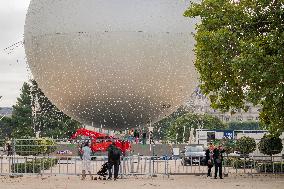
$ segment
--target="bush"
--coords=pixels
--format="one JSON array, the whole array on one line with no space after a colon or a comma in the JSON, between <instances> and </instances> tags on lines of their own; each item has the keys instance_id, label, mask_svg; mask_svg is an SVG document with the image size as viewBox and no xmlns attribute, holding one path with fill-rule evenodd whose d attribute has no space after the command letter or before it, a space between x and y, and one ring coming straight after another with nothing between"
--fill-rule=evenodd
<instances>
[{"instance_id":1,"label":"bush","mask_svg":"<svg viewBox=\"0 0 284 189\"><path fill-rule=\"evenodd\" d=\"M241 136L241 138L237 140L236 145L237 148L241 153L242 154L246 157L247 154L248 156L248 154L253 152L256 148L256 143L254 139L250 137L243 136L242 138Z\"/></svg>"},{"instance_id":2,"label":"bush","mask_svg":"<svg viewBox=\"0 0 284 189\"><path fill-rule=\"evenodd\" d=\"M23 156L26 156L31 155L36 156L40 154L44 154L43 155L52 153L53 152L56 150L56 144L54 140L47 138L39 138L41 139L36 139L28 140L30 139L24 140L26 139L20 140L16 140L15 148L16 154Z\"/></svg>"},{"instance_id":3,"label":"bush","mask_svg":"<svg viewBox=\"0 0 284 189\"><path fill-rule=\"evenodd\" d=\"M243 160L238 158L232 157L234 158L230 157L227 159L226 157L224 160L225 165L228 167L232 167L236 169L244 168L245 165L245 168L249 168L254 167L254 165L253 161L247 160Z\"/></svg>"},{"instance_id":4,"label":"bush","mask_svg":"<svg viewBox=\"0 0 284 189\"><path fill-rule=\"evenodd\" d=\"M26 163L15 163L11 165L12 174L13 173L40 173L42 169L43 170L47 170L51 167L52 167L58 163L58 160L53 158L52 159L50 158L48 159L44 158L42 159L38 159L30 161L26 161Z\"/></svg>"},{"instance_id":5,"label":"bush","mask_svg":"<svg viewBox=\"0 0 284 189\"><path fill-rule=\"evenodd\" d=\"M275 154L281 153L283 147L282 142L282 140L277 136L276 136L269 134L270 135L265 134L261 139L258 145L258 147L261 153L271 156Z\"/></svg>"},{"instance_id":6,"label":"bush","mask_svg":"<svg viewBox=\"0 0 284 189\"><path fill-rule=\"evenodd\" d=\"M249 168L254 167L254 162L249 160L244 160L238 159L232 162L232 167L236 169L245 168Z\"/></svg>"},{"instance_id":7,"label":"bush","mask_svg":"<svg viewBox=\"0 0 284 189\"><path fill-rule=\"evenodd\" d=\"M268 172L272 173L273 171L273 164L274 166L274 172L276 173L280 173L282 171L283 174L284 170L284 165L283 161L282 163L280 162L276 162L278 163L272 163L274 164L268 163L258 164L257 167L257 171L260 172L266 172L270 173ZM281 167L282 165L282 169L281 171Z\"/></svg>"}]
</instances>

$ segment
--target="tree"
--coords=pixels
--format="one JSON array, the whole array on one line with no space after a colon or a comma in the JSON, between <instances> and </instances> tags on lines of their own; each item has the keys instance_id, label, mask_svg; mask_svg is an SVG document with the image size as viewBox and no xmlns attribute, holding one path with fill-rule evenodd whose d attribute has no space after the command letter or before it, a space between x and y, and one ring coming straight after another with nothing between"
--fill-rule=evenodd
<instances>
[{"instance_id":1,"label":"tree","mask_svg":"<svg viewBox=\"0 0 284 189\"><path fill-rule=\"evenodd\" d=\"M236 145L237 149L242 153L240 154L243 154L245 158L249 155L248 154L253 152L256 148L256 143L254 139L250 137L243 136L242 138L241 136L241 138L237 140Z\"/></svg>"},{"instance_id":2,"label":"tree","mask_svg":"<svg viewBox=\"0 0 284 189\"><path fill-rule=\"evenodd\" d=\"M81 125L80 123L72 119L61 111L55 106L54 106L41 90L35 80L31 80L31 92L33 112L33 120L34 126L36 131L39 132L42 137L65 138L70 138L71 135L76 132L76 131Z\"/></svg>"},{"instance_id":3,"label":"tree","mask_svg":"<svg viewBox=\"0 0 284 189\"><path fill-rule=\"evenodd\" d=\"M229 122L228 125L228 130L257 130L261 129L260 123L259 122L255 122L251 121L249 122Z\"/></svg>"},{"instance_id":4,"label":"tree","mask_svg":"<svg viewBox=\"0 0 284 189\"><path fill-rule=\"evenodd\" d=\"M277 136L269 134L267 135L265 134L261 139L258 145L258 147L261 153L271 156L271 162L272 160L272 155L276 154L281 153L283 147L282 142L282 140Z\"/></svg>"},{"instance_id":5,"label":"tree","mask_svg":"<svg viewBox=\"0 0 284 189\"><path fill-rule=\"evenodd\" d=\"M192 3L184 15L188 17L197 17L202 20L197 26L197 31L195 38L197 42L195 48L196 57L195 66L200 74L201 86L201 91L211 99L211 107L225 111L241 108L247 111L246 102L252 102L254 105L261 104L262 108L260 118L262 122L269 126L268 128L273 134L284 130L284 68L283 64L284 58L284 12L283 10L284 2L277 0L266 1L252 0L241 0L237 1L227 0L204 0L199 3Z\"/></svg>"},{"instance_id":6,"label":"tree","mask_svg":"<svg viewBox=\"0 0 284 189\"><path fill-rule=\"evenodd\" d=\"M81 125L80 123L72 119L66 115L53 105L40 89L35 81L32 79L30 83L24 83L20 97L17 100L17 104L13 106L12 119L12 136L15 138L31 138L36 137L36 133L40 133L41 137L64 138L69 138Z\"/></svg>"},{"instance_id":7,"label":"tree","mask_svg":"<svg viewBox=\"0 0 284 189\"><path fill-rule=\"evenodd\" d=\"M170 115L163 119L153 124L154 129L153 132L155 139L164 140L166 139L167 133L172 123L179 117L187 113L189 113L188 112L185 107L181 106L174 112Z\"/></svg>"},{"instance_id":8,"label":"tree","mask_svg":"<svg viewBox=\"0 0 284 189\"><path fill-rule=\"evenodd\" d=\"M168 131L167 135L169 140L181 143L181 142L185 142L189 139L190 135L190 129L193 129L194 131L199 128L208 129L225 129L226 127L218 118L210 115L200 115L189 113L177 118L171 125Z\"/></svg>"},{"instance_id":9,"label":"tree","mask_svg":"<svg viewBox=\"0 0 284 189\"><path fill-rule=\"evenodd\" d=\"M227 159L228 158L228 154L233 153L236 147L236 143L235 140L231 139L229 139L225 138L227 139L222 139L222 144L224 148L227 155Z\"/></svg>"},{"instance_id":10,"label":"tree","mask_svg":"<svg viewBox=\"0 0 284 189\"><path fill-rule=\"evenodd\" d=\"M12 117L12 137L15 138L24 138L35 137L35 133L33 128L32 127L32 113L30 90L31 88L29 84L25 82L22 87L20 96L17 100L16 105L13 106Z\"/></svg>"},{"instance_id":11,"label":"tree","mask_svg":"<svg viewBox=\"0 0 284 189\"><path fill-rule=\"evenodd\" d=\"M9 117L5 117L1 119L0 122L0 139L9 138L11 138L12 134L12 119Z\"/></svg>"}]
</instances>

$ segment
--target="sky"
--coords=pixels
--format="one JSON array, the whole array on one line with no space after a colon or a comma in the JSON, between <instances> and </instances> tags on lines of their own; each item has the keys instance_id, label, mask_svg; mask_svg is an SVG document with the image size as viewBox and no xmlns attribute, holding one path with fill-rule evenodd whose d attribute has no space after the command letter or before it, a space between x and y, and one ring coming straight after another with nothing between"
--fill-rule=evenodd
<instances>
[{"instance_id":1,"label":"sky","mask_svg":"<svg viewBox=\"0 0 284 189\"><path fill-rule=\"evenodd\" d=\"M18 96L20 95L20 90L24 82L28 80L31 76L28 70L25 58L24 48L21 46L12 48L9 50L3 50L6 48L18 42L24 41L23 40L25 17L28 7L30 0L0 0L0 96L3 96L0 100L0 107L9 107L15 104Z\"/></svg>"}]
</instances>

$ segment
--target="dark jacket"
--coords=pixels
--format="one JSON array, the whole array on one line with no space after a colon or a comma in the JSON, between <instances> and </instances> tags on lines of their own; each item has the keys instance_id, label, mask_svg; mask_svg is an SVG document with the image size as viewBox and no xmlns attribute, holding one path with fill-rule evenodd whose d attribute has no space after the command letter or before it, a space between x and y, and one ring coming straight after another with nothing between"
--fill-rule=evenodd
<instances>
[{"instance_id":1,"label":"dark jacket","mask_svg":"<svg viewBox=\"0 0 284 189\"><path fill-rule=\"evenodd\" d=\"M111 144L108 148L108 162L114 164L120 164L121 150L119 149L115 146ZM119 153L118 156L120 157L114 157L114 151L118 152Z\"/></svg>"},{"instance_id":2,"label":"dark jacket","mask_svg":"<svg viewBox=\"0 0 284 189\"><path fill-rule=\"evenodd\" d=\"M216 148L216 149L213 150L213 157L215 164L216 162L217 161L215 160L220 159L222 163L223 159L223 154L221 154L225 152L225 150L220 150Z\"/></svg>"},{"instance_id":3,"label":"dark jacket","mask_svg":"<svg viewBox=\"0 0 284 189\"><path fill-rule=\"evenodd\" d=\"M207 162L210 158L210 150L208 148L205 152L205 157Z\"/></svg>"}]
</instances>

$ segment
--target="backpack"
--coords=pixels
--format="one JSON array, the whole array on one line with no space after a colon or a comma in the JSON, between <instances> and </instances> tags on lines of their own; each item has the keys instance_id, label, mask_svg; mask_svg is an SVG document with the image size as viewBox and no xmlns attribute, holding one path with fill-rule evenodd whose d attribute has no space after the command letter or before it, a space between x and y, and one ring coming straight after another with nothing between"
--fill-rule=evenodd
<instances>
[{"instance_id":1,"label":"backpack","mask_svg":"<svg viewBox=\"0 0 284 189\"><path fill-rule=\"evenodd\" d=\"M114 147L111 151L110 153L111 157L111 158L113 161L117 161L120 160L120 154L121 156L120 150L116 147Z\"/></svg>"}]
</instances>

